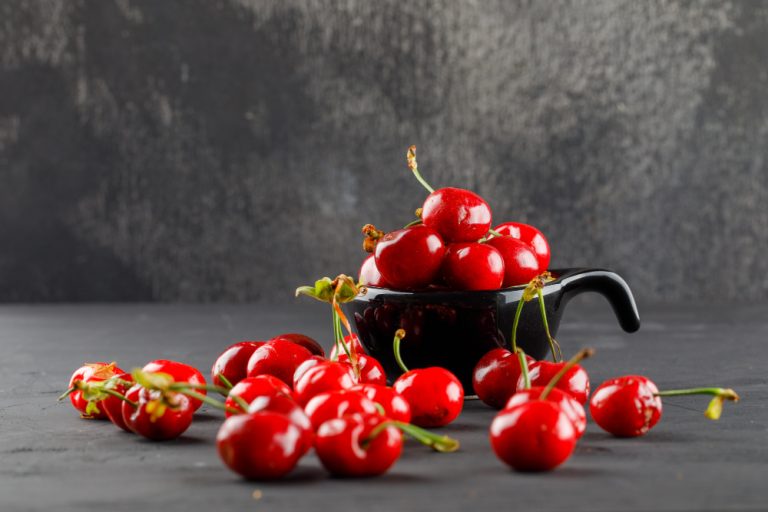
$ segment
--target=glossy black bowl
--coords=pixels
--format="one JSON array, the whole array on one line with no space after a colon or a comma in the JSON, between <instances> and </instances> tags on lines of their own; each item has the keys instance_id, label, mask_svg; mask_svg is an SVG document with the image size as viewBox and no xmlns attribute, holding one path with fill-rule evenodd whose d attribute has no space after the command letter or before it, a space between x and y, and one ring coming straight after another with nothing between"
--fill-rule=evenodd
<instances>
[{"instance_id":1,"label":"glossy black bowl","mask_svg":"<svg viewBox=\"0 0 768 512\"><path fill-rule=\"evenodd\" d=\"M401 345L401 354L408 368L439 366L449 369L460 379L467 394L472 394L472 372L477 362L487 351L500 346L508 347L516 309L525 285L497 291L440 291L406 292L370 287L365 294L344 305L347 314L351 317L364 348L384 365L388 378L391 382L402 373L395 361L393 353L393 339L396 329L403 328L407 334ZM602 294L612 306L621 327L628 332L638 331L640 324L638 311L632 294L626 282L617 273L600 269L563 269L551 271L556 279L546 284L543 290L550 331L555 337L566 305L576 295L590 291ZM538 300L534 299L523 308L517 337L519 345L532 357L539 359L547 356L549 345L540 315Z\"/></svg>"}]
</instances>

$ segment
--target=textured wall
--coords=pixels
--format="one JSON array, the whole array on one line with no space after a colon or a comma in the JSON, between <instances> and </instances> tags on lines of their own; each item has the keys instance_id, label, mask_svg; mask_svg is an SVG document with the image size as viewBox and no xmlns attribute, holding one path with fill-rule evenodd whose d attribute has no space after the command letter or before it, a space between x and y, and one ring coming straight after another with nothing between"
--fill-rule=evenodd
<instances>
[{"instance_id":1,"label":"textured wall","mask_svg":"<svg viewBox=\"0 0 768 512\"><path fill-rule=\"evenodd\" d=\"M359 227L368 221L390 230L408 221L424 195L403 164L406 145L418 143L421 168L433 184L471 187L488 198L498 220L517 219L536 223L551 239L555 265L600 265L622 272L641 298L666 299L731 297L766 298L768 282L768 2L669 2L415 1L63 1L21 0L0 2L0 300L264 300L272 296L287 298L296 285L322 275L354 271L360 258Z\"/></svg>"}]
</instances>

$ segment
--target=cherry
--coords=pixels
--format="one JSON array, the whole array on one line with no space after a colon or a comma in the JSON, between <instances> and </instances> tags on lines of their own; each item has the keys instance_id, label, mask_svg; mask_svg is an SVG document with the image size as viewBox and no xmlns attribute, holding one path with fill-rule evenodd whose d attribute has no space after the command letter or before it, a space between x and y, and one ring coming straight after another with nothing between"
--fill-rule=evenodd
<instances>
[{"instance_id":1,"label":"cherry","mask_svg":"<svg viewBox=\"0 0 768 512\"><path fill-rule=\"evenodd\" d=\"M464 242L475 242L487 234L491 224L491 211L486 201L478 195L468 190L450 187L434 190L426 199L422 207L422 220L425 226L432 228L437 231L444 240L449 243Z\"/></svg>"},{"instance_id":2,"label":"cherry","mask_svg":"<svg viewBox=\"0 0 768 512\"><path fill-rule=\"evenodd\" d=\"M563 411L573 424L577 439L583 436L586 429L586 414L583 406L570 395L556 388L552 388L543 400L555 403ZM529 389L519 391L510 397L504 408L505 409L511 409L524 403L541 399L541 397L546 388L544 387L534 387Z\"/></svg>"},{"instance_id":3,"label":"cherry","mask_svg":"<svg viewBox=\"0 0 768 512\"><path fill-rule=\"evenodd\" d=\"M381 406L384 411L384 416L392 420L400 421L404 423L410 423L411 419L411 411L409 403L405 398L392 388L382 385L365 383L353 386L350 390L360 392L368 398Z\"/></svg>"},{"instance_id":4,"label":"cherry","mask_svg":"<svg viewBox=\"0 0 768 512\"><path fill-rule=\"evenodd\" d=\"M357 383L353 370L349 365L332 362L322 362L308 369L297 381L294 387L295 397L298 403L304 406L316 395L323 392L350 388Z\"/></svg>"},{"instance_id":5,"label":"cherry","mask_svg":"<svg viewBox=\"0 0 768 512\"><path fill-rule=\"evenodd\" d=\"M423 427L438 427L447 425L458 417L463 407L464 392L460 382L450 371L440 367L432 367L410 370L404 365L400 355L400 342L405 336L405 332L401 329L395 333L394 344L395 357L398 364L404 372L395 382L393 388L410 404L413 424Z\"/></svg>"},{"instance_id":6,"label":"cherry","mask_svg":"<svg viewBox=\"0 0 768 512\"><path fill-rule=\"evenodd\" d=\"M473 242L475 243L456 243L449 245L444 258L441 273L446 283L452 288L460 290L496 290L501 288L505 277L505 263L501 253L495 248L489 245Z\"/></svg>"},{"instance_id":7,"label":"cherry","mask_svg":"<svg viewBox=\"0 0 768 512\"><path fill-rule=\"evenodd\" d=\"M556 387L570 395L581 404L585 404L589 395L590 386L588 374L580 365L576 364L567 369L557 383ZM560 372L567 366L568 362L560 362L536 361L530 365L530 386L545 386ZM525 388L522 375L518 380L517 387L518 391Z\"/></svg>"},{"instance_id":8,"label":"cherry","mask_svg":"<svg viewBox=\"0 0 768 512\"><path fill-rule=\"evenodd\" d=\"M263 396L268 396L268 397L281 395L286 396L292 399L293 393L291 387L286 384L281 380L271 375L260 375L255 377L247 377L236 384L230 391L225 401L226 410L224 414L228 417L234 414L238 411L241 413L246 412L241 405L242 401L250 405L257 398ZM238 397L243 401L238 400L234 397Z\"/></svg>"},{"instance_id":9,"label":"cherry","mask_svg":"<svg viewBox=\"0 0 768 512\"><path fill-rule=\"evenodd\" d=\"M248 376L253 377L264 374L273 375L289 385L293 385L293 377L298 365L313 356L311 352L305 348L290 341L279 339L275 339L264 344L253 353L248 363Z\"/></svg>"},{"instance_id":10,"label":"cherry","mask_svg":"<svg viewBox=\"0 0 768 512\"><path fill-rule=\"evenodd\" d=\"M111 422L120 428L128 432L132 432L125 422L122 413L122 405L124 401L116 396L111 394L99 403L101 408ZM129 388L132 387L133 379L130 373L122 373L115 376L116 381L111 388L116 394L124 396Z\"/></svg>"},{"instance_id":11,"label":"cherry","mask_svg":"<svg viewBox=\"0 0 768 512\"><path fill-rule=\"evenodd\" d=\"M306 371L315 366L321 363L328 362L325 358L318 356L312 356L299 365L294 373L293 380L293 387L295 388L297 381L303 376Z\"/></svg>"},{"instance_id":12,"label":"cherry","mask_svg":"<svg viewBox=\"0 0 768 512\"><path fill-rule=\"evenodd\" d=\"M356 413L377 414L378 410L374 402L361 393L349 390L338 390L321 393L316 395L305 405L304 410L311 422L314 429L317 430L322 424L331 419L337 418Z\"/></svg>"},{"instance_id":13,"label":"cherry","mask_svg":"<svg viewBox=\"0 0 768 512\"><path fill-rule=\"evenodd\" d=\"M537 256L532 247L528 244L518 239L508 236L496 236L487 240L486 244L496 249L500 254L504 262L504 277L501 287L506 288L517 285L522 285L527 283L543 271Z\"/></svg>"},{"instance_id":14,"label":"cherry","mask_svg":"<svg viewBox=\"0 0 768 512\"><path fill-rule=\"evenodd\" d=\"M220 457L230 469L248 479L265 480L281 478L294 469L304 452L302 431L285 415L273 412L259 412L252 414L235 415L225 420L217 434L217 447Z\"/></svg>"},{"instance_id":15,"label":"cherry","mask_svg":"<svg viewBox=\"0 0 768 512\"><path fill-rule=\"evenodd\" d=\"M291 398L287 395L264 395L256 398L251 402L248 408L248 414L260 412L273 412L281 414L289 418L301 431L302 437L301 452L306 453L312 447L314 436L314 430L311 421L302 408Z\"/></svg>"},{"instance_id":16,"label":"cherry","mask_svg":"<svg viewBox=\"0 0 768 512\"><path fill-rule=\"evenodd\" d=\"M272 340L280 339L289 341L299 345L307 349L314 355L322 357L325 357L325 352L322 346L317 341L310 337L299 333L284 333L286 334L281 334L272 338Z\"/></svg>"},{"instance_id":17,"label":"cherry","mask_svg":"<svg viewBox=\"0 0 768 512\"><path fill-rule=\"evenodd\" d=\"M266 342L261 341L241 341L230 346L217 358L212 367L211 374L211 382L215 385L227 388L236 384L247 376L247 366L250 358L254 351Z\"/></svg>"},{"instance_id":18,"label":"cherry","mask_svg":"<svg viewBox=\"0 0 768 512\"><path fill-rule=\"evenodd\" d=\"M402 451L403 440L401 431L385 418L377 414L355 414L325 421L317 431L314 444L317 455L324 467L333 475L345 477L369 477L383 474L397 461Z\"/></svg>"},{"instance_id":19,"label":"cherry","mask_svg":"<svg viewBox=\"0 0 768 512\"><path fill-rule=\"evenodd\" d=\"M433 282L439 273L445 251L445 246L442 239L436 231L428 227L418 225L388 233L381 238L376 245L375 252L375 263L384 279L395 289L416 289L425 287Z\"/></svg>"},{"instance_id":20,"label":"cherry","mask_svg":"<svg viewBox=\"0 0 768 512\"><path fill-rule=\"evenodd\" d=\"M389 288L390 286L381 274L376 264L375 257L372 253L364 261L361 266L358 277L358 281L362 284L366 286L385 288Z\"/></svg>"},{"instance_id":21,"label":"cherry","mask_svg":"<svg viewBox=\"0 0 768 512\"><path fill-rule=\"evenodd\" d=\"M117 367L115 363L95 362L97 363L87 363L74 372L70 379L68 392L70 400L74 408L80 412L82 418L91 419L107 419L107 415L101 406L101 401L93 403L85 398L83 389L78 389L80 383L92 383L104 381L118 374L124 373L124 371Z\"/></svg>"},{"instance_id":22,"label":"cherry","mask_svg":"<svg viewBox=\"0 0 768 512\"><path fill-rule=\"evenodd\" d=\"M473 388L479 399L493 408L501 409L515 393L517 389L517 384L521 374L521 366L517 355L505 348L496 348L486 353L478 362L473 372ZM526 355L527 361L529 365L536 361L532 358Z\"/></svg>"},{"instance_id":23,"label":"cherry","mask_svg":"<svg viewBox=\"0 0 768 512\"><path fill-rule=\"evenodd\" d=\"M592 417L601 428L618 437L635 437L644 435L658 422L662 414L662 396L677 396L699 394L706 394L714 396L705 414L709 419L719 419L723 400L739 401L739 397L732 389L714 388L697 388L682 390L659 391L655 383L646 377L637 375L629 375L611 379L601 384L595 391L590 402L590 412Z\"/></svg>"},{"instance_id":24,"label":"cherry","mask_svg":"<svg viewBox=\"0 0 768 512\"><path fill-rule=\"evenodd\" d=\"M161 359L152 361L148 363L143 367L143 371L150 373L163 373L171 376L174 382L185 382L195 386L201 386L197 391L204 396L208 393L204 388L206 382L201 372L192 366L182 363L174 361ZM194 411L198 410L202 404L201 400L194 398L190 398L190 402Z\"/></svg>"},{"instance_id":25,"label":"cherry","mask_svg":"<svg viewBox=\"0 0 768 512\"><path fill-rule=\"evenodd\" d=\"M375 384L386 385L386 376L383 368L379 361L371 356L364 354L357 354L356 356L359 373L358 382ZM354 369L353 364L345 353L338 357L338 362L350 365Z\"/></svg>"},{"instance_id":26,"label":"cherry","mask_svg":"<svg viewBox=\"0 0 768 512\"><path fill-rule=\"evenodd\" d=\"M558 404L546 400L539 399L525 402L503 410L494 419L490 428L490 439L493 450L500 459L514 469L521 471L544 471L553 469L563 463L572 453L576 445L577 435L573 422Z\"/></svg>"},{"instance_id":27,"label":"cherry","mask_svg":"<svg viewBox=\"0 0 768 512\"><path fill-rule=\"evenodd\" d=\"M122 405L122 413L124 422L131 431L146 438L157 441L175 439L185 432L192 423L194 409L191 399L180 393L164 393L160 391L147 389L139 385L135 385L128 390L125 396L126 400Z\"/></svg>"},{"instance_id":28,"label":"cherry","mask_svg":"<svg viewBox=\"0 0 768 512\"><path fill-rule=\"evenodd\" d=\"M498 225L494 229L497 233L515 238L530 245L533 249L536 255L538 262L538 273L544 272L548 269L550 261L550 248L546 238L538 229L530 225L517 222L508 222Z\"/></svg>"},{"instance_id":29,"label":"cherry","mask_svg":"<svg viewBox=\"0 0 768 512\"><path fill-rule=\"evenodd\" d=\"M343 336L343 342L347 349L345 352L344 347L339 347L338 351L336 345L333 346L330 354L329 359L333 361L338 360L339 356L343 354L346 355L346 351L353 351L357 354L366 354L366 352L360 341L359 337L355 334Z\"/></svg>"}]
</instances>

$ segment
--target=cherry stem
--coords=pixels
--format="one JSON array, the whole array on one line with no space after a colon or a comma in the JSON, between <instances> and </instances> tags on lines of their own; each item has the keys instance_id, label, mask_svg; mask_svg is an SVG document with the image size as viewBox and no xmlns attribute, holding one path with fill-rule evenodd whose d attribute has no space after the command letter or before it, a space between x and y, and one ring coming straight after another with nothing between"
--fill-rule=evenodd
<instances>
[{"instance_id":1,"label":"cherry stem","mask_svg":"<svg viewBox=\"0 0 768 512\"><path fill-rule=\"evenodd\" d=\"M359 379L361 374L356 350L352 346L354 338L349 322L338 304L334 295L332 304L336 317L336 323L342 345L353 369L357 378ZM339 324L343 324L347 331L349 336L349 345L344 341Z\"/></svg>"},{"instance_id":2,"label":"cherry stem","mask_svg":"<svg viewBox=\"0 0 768 512\"><path fill-rule=\"evenodd\" d=\"M411 424L394 420L389 420L381 423L375 427L361 444L364 449L387 428L392 426L397 428L412 438L436 451L444 453L455 452L460 446L459 441L447 436L438 435Z\"/></svg>"},{"instance_id":3,"label":"cherry stem","mask_svg":"<svg viewBox=\"0 0 768 512\"><path fill-rule=\"evenodd\" d=\"M241 396L237 395L229 394L228 397L231 397L238 405L242 410L243 413L247 413L249 409L250 406Z\"/></svg>"},{"instance_id":4,"label":"cherry stem","mask_svg":"<svg viewBox=\"0 0 768 512\"><path fill-rule=\"evenodd\" d=\"M407 373L409 370L403 361L400 352L400 348L401 340L407 335L403 329L398 329L395 333L393 344L393 348L395 359L398 365L404 373Z\"/></svg>"},{"instance_id":5,"label":"cherry stem","mask_svg":"<svg viewBox=\"0 0 768 512\"><path fill-rule=\"evenodd\" d=\"M488 233L489 233L496 237L501 237L506 236L493 229L489 228ZM487 236L486 238L488 238Z\"/></svg>"},{"instance_id":6,"label":"cherry stem","mask_svg":"<svg viewBox=\"0 0 768 512\"><path fill-rule=\"evenodd\" d=\"M109 389L102 389L101 391L109 395L119 399L127 403L135 408L139 406L136 402L129 399L122 394L116 391Z\"/></svg>"},{"instance_id":7,"label":"cherry stem","mask_svg":"<svg viewBox=\"0 0 768 512\"><path fill-rule=\"evenodd\" d=\"M728 400L738 402L740 398L738 394L732 389L728 388L708 387L702 387L696 388L677 390L667 390L654 393L655 396L662 397L676 396L697 395L713 395L714 397L710 402L704 414L708 418L715 421L721 417L723 401Z\"/></svg>"},{"instance_id":8,"label":"cherry stem","mask_svg":"<svg viewBox=\"0 0 768 512\"><path fill-rule=\"evenodd\" d=\"M405 225L403 228L404 229L418 225L424 224L423 223L422 219L417 219L415 220L414 220Z\"/></svg>"},{"instance_id":9,"label":"cherry stem","mask_svg":"<svg viewBox=\"0 0 768 512\"><path fill-rule=\"evenodd\" d=\"M76 390L76 386L71 386L73 387L68 388L64 393L57 398L57 401L61 401L68 397L68 396Z\"/></svg>"},{"instance_id":10,"label":"cherry stem","mask_svg":"<svg viewBox=\"0 0 768 512\"><path fill-rule=\"evenodd\" d=\"M584 348L576 354L567 362L563 366L553 378L549 382L540 396L539 399L544 400L550 393L565 374L574 366L584 359L594 355L594 349L590 348Z\"/></svg>"},{"instance_id":11,"label":"cherry stem","mask_svg":"<svg viewBox=\"0 0 768 512\"><path fill-rule=\"evenodd\" d=\"M407 161L409 169L411 170L416 178L419 182L429 193L433 193L434 189L421 175L418 169L418 165L416 159L416 147L417 146L413 145L409 147L407 154Z\"/></svg>"},{"instance_id":12,"label":"cherry stem","mask_svg":"<svg viewBox=\"0 0 768 512\"><path fill-rule=\"evenodd\" d=\"M516 353L518 349L516 341L517 331L522 310L525 303L525 300L521 297L518 303L513 323L512 333L511 340L511 344L512 352Z\"/></svg>"},{"instance_id":13,"label":"cherry stem","mask_svg":"<svg viewBox=\"0 0 768 512\"><path fill-rule=\"evenodd\" d=\"M551 335L548 323L543 293L542 289L540 287L537 292L542 320L552 353L553 361L558 362L563 360L562 351L557 341Z\"/></svg>"},{"instance_id":14,"label":"cherry stem","mask_svg":"<svg viewBox=\"0 0 768 512\"><path fill-rule=\"evenodd\" d=\"M219 381L223 383L225 388L228 390L230 390L234 387L232 383L227 379L223 373L219 373L216 377L217 377Z\"/></svg>"},{"instance_id":15,"label":"cherry stem","mask_svg":"<svg viewBox=\"0 0 768 512\"><path fill-rule=\"evenodd\" d=\"M233 414L240 414L243 412L234 408L228 407L224 404L206 395L197 392L190 389L181 389L177 391L191 398L196 399L218 409L229 412Z\"/></svg>"},{"instance_id":16,"label":"cherry stem","mask_svg":"<svg viewBox=\"0 0 768 512\"><path fill-rule=\"evenodd\" d=\"M521 370L521 374L523 378L524 386L526 390L531 388L531 383L530 379L529 370L526 357L524 351L517 347L516 352Z\"/></svg>"}]
</instances>

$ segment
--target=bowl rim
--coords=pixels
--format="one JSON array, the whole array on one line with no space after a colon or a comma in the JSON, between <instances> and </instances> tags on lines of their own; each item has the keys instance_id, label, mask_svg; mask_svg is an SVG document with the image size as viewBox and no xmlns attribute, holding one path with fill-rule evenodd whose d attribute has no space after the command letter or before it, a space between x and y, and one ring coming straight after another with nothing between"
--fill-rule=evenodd
<instances>
[{"instance_id":1,"label":"bowl rim","mask_svg":"<svg viewBox=\"0 0 768 512\"><path fill-rule=\"evenodd\" d=\"M517 285L511 287L493 290L465 290L433 289L414 291L406 291L365 285L366 292L360 294L352 300L356 301L365 301L373 297L383 295L404 298L442 298L446 299L455 298L477 297L477 298L511 294L517 296L522 296L527 284ZM544 284L544 295L560 290L564 279L587 270L598 270L596 269L575 268L549 269L556 278Z\"/></svg>"}]
</instances>

